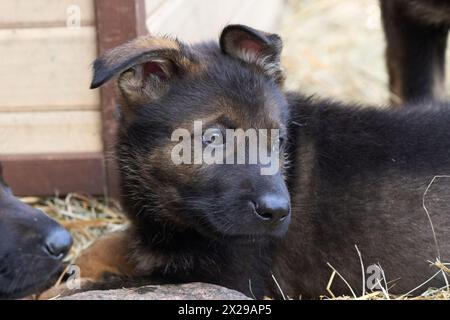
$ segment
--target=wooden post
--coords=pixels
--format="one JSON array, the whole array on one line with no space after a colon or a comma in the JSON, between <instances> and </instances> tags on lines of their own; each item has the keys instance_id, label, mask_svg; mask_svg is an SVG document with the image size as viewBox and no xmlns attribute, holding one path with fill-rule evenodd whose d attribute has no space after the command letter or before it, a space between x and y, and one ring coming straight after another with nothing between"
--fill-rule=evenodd
<instances>
[{"instance_id":1,"label":"wooden post","mask_svg":"<svg viewBox=\"0 0 450 320\"><path fill-rule=\"evenodd\" d=\"M146 32L145 21L145 0L95 0L98 51L100 55L108 50L132 39ZM106 191L109 197L118 198L120 193L117 167L114 154L114 147L117 128L116 110L117 106L116 101L115 88L113 83L108 83L100 88L102 120L103 126L102 132L104 147L106 178Z\"/></svg>"},{"instance_id":2,"label":"wooden post","mask_svg":"<svg viewBox=\"0 0 450 320\"><path fill-rule=\"evenodd\" d=\"M64 195L71 192L82 191L94 195L98 195L103 193L105 184L103 155L100 153L80 153L76 154L50 154L28 155L2 155L0 159L3 165L5 181L11 186L15 194L21 196L27 196L31 195L35 196Z\"/></svg>"}]
</instances>

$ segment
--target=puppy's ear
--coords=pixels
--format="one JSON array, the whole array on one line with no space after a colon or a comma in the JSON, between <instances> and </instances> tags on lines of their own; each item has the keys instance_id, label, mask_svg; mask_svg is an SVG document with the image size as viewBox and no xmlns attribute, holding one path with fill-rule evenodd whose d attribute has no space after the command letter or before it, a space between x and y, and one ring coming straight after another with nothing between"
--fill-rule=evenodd
<instances>
[{"instance_id":1,"label":"puppy's ear","mask_svg":"<svg viewBox=\"0 0 450 320\"><path fill-rule=\"evenodd\" d=\"M3 174L3 170L1 162L0 164L0 183L4 182Z\"/></svg>"},{"instance_id":2,"label":"puppy's ear","mask_svg":"<svg viewBox=\"0 0 450 320\"><path fill-rule=\"evenodd\" d=\"M282 48L282 39L276 34L271 34L242 25L229 25L223 29L220 38L220 45L222 52L229 55L251 64L254 64L262 68L264 72L273 77L279 83L283 82L284 76L281 68L280 59Z\"/></svg>"},{"instance_id":3,"label":"puppy's ear","mask_svg":"<svg viewBox=\"0 0 450 320\"><path fill-rule=\"evenodd\" d=\"M183 52L181 44L175 40L164 38L160 38L147 35L124 44L109 51L99 58L94 63L94 76L91 84L91 88L96 88L102 85L115 76L118 76L118 86L123 97L126 101L126 107L132 108L159 97L166 92L174 78L181 76L183 72L189 72L193 64Z\"/></svg>"}]
</instances>

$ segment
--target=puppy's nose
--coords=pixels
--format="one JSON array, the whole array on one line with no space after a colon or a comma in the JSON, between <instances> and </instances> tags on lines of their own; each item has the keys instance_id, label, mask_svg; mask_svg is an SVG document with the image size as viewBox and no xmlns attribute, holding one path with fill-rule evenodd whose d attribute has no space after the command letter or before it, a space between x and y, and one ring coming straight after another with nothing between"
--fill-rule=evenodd
<instances>
[{"instance_id":1,"label":"puppy's nose","mask_svg":"<svg viewBox=\"0 0 450 320\"><path fill-rule=\"evenodd\" d=\"M259 218L267 222L273 223L277 223L283 221L289 216L290 212L290 202L288 198L279 195L273 194L268 194L258 198L254 203L255 207L255 212L258 217Z\"/></svg>"},{"instance_id":2,"label":"puppy's nose","mask_svg":"<svg viewBox=\"0 0 450 320\"><path fill-rule=\"evenodd\" d=\"M56 259L61 259L67 254L70 249L72 245L72 238L69 232L62 228L57 228L52 230L45 240L45 249L48 254L52 257Z\"/></svg>"}]
</instances>

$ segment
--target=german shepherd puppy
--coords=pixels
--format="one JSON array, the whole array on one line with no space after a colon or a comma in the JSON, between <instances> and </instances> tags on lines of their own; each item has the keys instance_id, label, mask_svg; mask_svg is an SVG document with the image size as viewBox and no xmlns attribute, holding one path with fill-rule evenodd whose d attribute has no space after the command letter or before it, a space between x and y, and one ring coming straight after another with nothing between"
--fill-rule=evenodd
<instances>
[{"instance_id":1,"label":"german shepherd puppy","mask_svg":"<svg viewBox=\"0 0 450 320\"><path fill-rule=\"evenodd\" d=\"M448 31L450 26L450 2L446 0L381 0L382 17L387 43L387 62L390 79L390 89L397 97L394 102L404 102L408 103L429 100L438 100L444 97L445 58Z\"/></svg>"},{"instance_id":2,"label":"german shepherd puppy","mask_svg":"<svg viewBox=\"0 0 450 320\"><path fill-rule=\"evenodd\" d=\"M1 163L0 165L0 299L11 299L24 297L28 295L40 292L52 284L51 280L61 271L62 261L72 244L72 239L69 233L55 221L40 211L29 206L14 197L10 189L3 180Z\"/></svg>"},{"instance_id":3,"label":"german shepherd puppy","mask_svg":"<svg viewBox=\"0 0 450 320\"><path fill-rule=\"evenodd\" d=\"M365 266L375 269L372 288L383 281L396 280L393 292L406 292L424 281L435 272L428 261L447 260L450 249L448 202L450 195L444 178L427 188L434 176L450 173L450 109L435 105L433 109L415 108L400 110L363 107L304 97L298 93L285 93L282 88L283 76L280 66L281 37L240 25L229 25L222 31L219 43L211 42L189 46L173 39L144 36L110 51L95 62L92 87L96 88L116 76L121 99L122 116L117 145L124 207L133 225L125 234L114 234L102 239L78 260L83 276L99 281L103 270L136 279L147 277L166 282L200 281L214 283L238 290L250 296L261 298L266 295L280 297L279 285L286 296L315 298L324 293L332 271L327 262L338 271L355 290L363 285L358 250ZM262 164L174 164L171 154L178 141L171 139L174 129L185 128L195 137L195 120L202 120L206 129L279 129L279 170L274 175L261 175ZM337 276L332 290L336 294L349 294L349 288ZM207 149L212 140L204 134L201 147ZM442 286L445 280L440 276L428 285ZM102 255L106 247L113 248L117 255ZM426 203L434 231L424 209Z\"/></svg>"}]
</instances>

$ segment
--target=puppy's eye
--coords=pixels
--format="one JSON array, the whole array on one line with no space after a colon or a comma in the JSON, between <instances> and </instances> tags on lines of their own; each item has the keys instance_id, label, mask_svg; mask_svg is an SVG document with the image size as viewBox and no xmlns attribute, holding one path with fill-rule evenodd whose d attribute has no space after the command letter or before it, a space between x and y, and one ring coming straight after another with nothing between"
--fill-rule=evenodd
<instances>
[{"instance_id":1,"label":"puppy's eye","mask_svg":"<svg viewBox=\"0 0 450 320\"><path fill-rule=\"evenodd\" d=\"M224 141L224 137L222 132L223 131L217 128L210 128L205 131L202 137L202 142L206 145L212 144L218 146L223 145Z\"/></svg>"}]
</instances>

